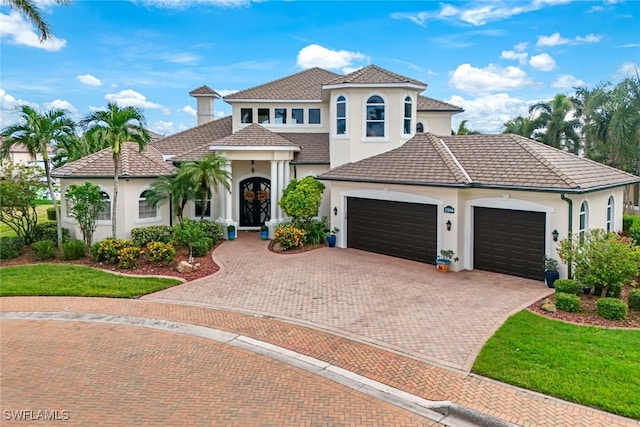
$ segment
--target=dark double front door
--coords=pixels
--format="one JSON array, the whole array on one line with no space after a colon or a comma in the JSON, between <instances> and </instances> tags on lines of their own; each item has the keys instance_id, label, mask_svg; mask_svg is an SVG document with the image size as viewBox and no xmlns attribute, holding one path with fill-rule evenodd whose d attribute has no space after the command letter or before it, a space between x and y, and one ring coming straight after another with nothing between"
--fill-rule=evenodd
<instances>
[{"instance_id":1,"label":"dark double front door","mask_svg":"<svg viewBox=\"0 0 640 427\"><path fill-rule=\"evenodd\" d=\"M271 196L270 185L270 180L258 177L251 177L240 182L240 227L257 227L262 225L266 222L270 220L270 211L271 205L270 200Z\"/></svg>"}]
</instances>

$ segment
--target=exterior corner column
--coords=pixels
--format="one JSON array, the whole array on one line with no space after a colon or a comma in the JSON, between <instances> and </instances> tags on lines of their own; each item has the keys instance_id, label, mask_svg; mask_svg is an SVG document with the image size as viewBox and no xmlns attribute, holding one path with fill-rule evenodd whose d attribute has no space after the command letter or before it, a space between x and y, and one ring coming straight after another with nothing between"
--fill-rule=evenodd
<instances>
[{"instance_id":1,"label":"exterior corner column","mask_svg":"<svg viewBox=\"0 0 640 427\"><path fill-rule=\"evenodd\" d=\"M232 222L232 198L234 185L233 184L232 165L230 160L226 166L226 170L228 171L231 178L231 191L227 191L224 187L225 203L225 220L228 222Z\"/></svg>"},{"instance_id":2,"label":"exterior corner column","mask_svg":"<svg viewBox=\"0 0 640 427\"><path fill-rule=\"evenodd\" d=\"M285 161L284 164L284 177L283 190L287 187L290 181L290 161Z\"/></svg>"},{"instance_id":3,"label":"exterior corner column","mask_svg":"<svg viewBox=\"0 0 640 427\"><path fill-rule=\"evenodd\" d=\"M277 220L278 214L278 192L277 165L277 161L271 159L270 164L271 168L270 181L271 190L270 199L270 220L273 224Z\"/></svg>"},{"instance_id":4,"label":"exterior corner column","mask_svg":"<svg viewBox=\"0 0 640 427\"><path fill-rule=\"evenodd\" d=\"M277 197L279 201L282 197L284 186L284 161L277 161L277 168L278 190ZM282 209L278 204L278 219L281 220L285 217Z\"/></svg>"}]
</instances>

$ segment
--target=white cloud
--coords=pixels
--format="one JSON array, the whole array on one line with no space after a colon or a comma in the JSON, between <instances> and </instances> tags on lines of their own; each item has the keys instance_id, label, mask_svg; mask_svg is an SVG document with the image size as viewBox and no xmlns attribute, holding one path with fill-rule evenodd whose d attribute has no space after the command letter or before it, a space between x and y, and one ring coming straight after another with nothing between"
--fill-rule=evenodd
<instances>
[{"instance_id":1,"label":"white cloud","mask_svg":"<svg viewBox=\"0 0 640 427\"><path fill-rule=\"evenodd\" d=\"M64 110L72 114L70 115L78 116L78 111L69 101L57 99L51 102L45 103L43 104L47 110L52 109L59 109Z\"/></svg>"},{"instance_id":2,"label":"white cloud","mask_svg":"<svg viewBox=\"0 0 640 427\"><path fill-rule=\"evenodd\" d=\"M484 68L476 68L467 63L459 65L455 71L450 73L450 85L460 90L471 93L478 93L519 89L531 83L525 71L515 66L509 66L505 68L491 64Z\"/></svg>"},{"instance_id":3,"label":"white cloud","mask_svg":"<svg viewBox=\"0 0 640 427\"><path fill-rule=\"evenodd\" d=\"M425 22L431 17L435 18L433 15L426 12L408 13L397 12L390 15L394 19L407 19L411 21L420 26L425 26Z\"/></svg>"},{"instance_id":4,"label":"white cloud","mask_svg":"<svg viewBox=\"0 0 640 427\"><path fill-rule=\"evenodd\" d=\"M532 56L529 61L529 64L534 68L541 71L549 71L553 70L556 66L556 62L551 56L546 53L541 54Z\"/></svg>"},{"instance_id":5,"label":"white cloud","mask_svg":"<svg viewBox=\"0 0 640 427\"><path fill-rule=\"evenodd\" d=\"M166 53L159 55L159 59L161 59L171 63L184 64L194 64L200 61L201 57L197 55L184 52L179 53Z\"/></svg>"},{"instance_id":6,"label":"white cloud","mask_svg":"<svg viewBox=\"0 0 640 427\"><path fill-rule=\"evenodd\" d=\"M504 59L512 60L516 60L522 65L527 63L528 53L524 52L520 52L512 50L507 50L509 51L502 51L500 57Z\"/></svg>"},{"instance_id":7,"label":"white cloud","mask_svg":"<svg viewBox=\"0 0 640 427\"><path fill-rule=\"evenodd\" d=\"M94 76L90 74L86 74L82 75L79 75L75 77L83 84L90 86L98 86L102 85L102 83L99 79Z\"/></svg>"},{"instance_id":8,"label":"white cloud","mask_svg":"<svg viewBox=\"0 0 640 427\"><path fill-rule=\"evenodd\" d=\"M457 95L452 96L447 102L464 108L466 112L454 116L452 126L456 130L462 120L468 120L468 128L479 131L483 133L502 133L504 123L518 116L528 116L528 107L536 101L523 100L511 97L508 93L499 93L497 94L487 95L472 99L465 99L464 97Z\"/></svg>"},{"instance_id":9,"label":"white cloud","mask_svg":"<svg viewBox=\"0 0 640 427\"><path fill-rule=\"evenodd\" d=\"M109 102L114 102L120 106L132 106L147 109L156 109L161 110L165 115L170 113L169 109L159 104L148 101L145 96L131 89L126 89L114 94L109 94L105 95L105 99Z\"/></svg>"},{"instance_id":10,"label":"white cloud","mask_svg":"<svg viewBox=\"0 0 640 427\"><path fill-rule=\"evenodd\" d=\"M526 50L528 46L528 42L523 42L519 43L514 46L514 50L519 51L517 52L522 52Z\"/></svg>"},{"instance_id":11,"label":"white cloud","mask_svg":"<svg viewBox=\"0 0 640 427\"><path fill-rule=\"evenodd\" d=\"M572 88L585 86L587 84L582 80L578 79L572 75L568 74L559 75L551 84L551 87L562 89L572 89Z\"/></svg>"},{"instance_id":12,"label":"white cloud","mask_svg":"<svg viewBox=\"0 0 640 427\"><path fill-rule=\"evenodd\" d=\"M298 66L305 69L317 67L332 69L340 69L346 73L348 69L357 69L358 66L353 63L357 61L368 61L368 57L362 53L343 50L331 50L316 44L311 44L301 49L298 54L297 61Z\"/></svg>"},{"instance_id":13,"label":"white cloud","mask_svg":"<svg viewBox=\"0 0 640 427\"><path fill-rule=\"evenodd\" d=\"M181 110L191 116L196 117L197 117L197 110L192 107L193 106L188 105L184 107Z\"/></svg>"},{"instance_id":14,"label":"white cloud","mask_svg":"<svg viewBox=\"0 0 640 427\"><path fill-rule=\"evenodd\" d=\"M576 36L573 40L566 38L562 37L559 32L555 32L549 36L539 36L536 46L537 48L546 47L551 47L571 44L596 43L602 41L602 36L591 33L584 36Z\"/></svg>"},{"instance_id":15,"label":"white cloud","mask_svg":"<svg viewBox=\"0 0 640 427\"><path fill-rule=\"evenodd\" d=\"M38 35L34 30L32 24L24 19L20 13L12 12L8 15L0 13L0 40L7 40L8 43L42 49L52 52L58 51L65 47L67 42L63 39L59 39L51 34L47 40L41 42Z\"/></svg>"},{"instance_id":16,"label":"white cloud","mask_svg":"<svg viewBox=\"0 0 640 427\"><path fill-rule=\"evenodd\" d=\"M637 64L632 62L624 62L618 69L616 73L618 75L622 77L626 77L631 75L635 76L640 71Z\"/></svg>"},{"instance_id":17,"label":"white cloud","mask_svg":"<svg viewBox=\"0 0 640 427\"><path fill-rule=\"evenodd\" d=\"M591 33L583 37L578 36L575 38L576 42L587 43L596 43L601 41L602 40L602 36L600 35L596 35Z\"/></svg>"}]
</instances>

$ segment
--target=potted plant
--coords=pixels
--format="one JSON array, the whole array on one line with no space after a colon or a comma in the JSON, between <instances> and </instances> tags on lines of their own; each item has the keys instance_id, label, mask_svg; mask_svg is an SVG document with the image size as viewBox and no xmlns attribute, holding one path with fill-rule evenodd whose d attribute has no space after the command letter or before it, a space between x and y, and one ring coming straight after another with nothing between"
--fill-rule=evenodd
<instances>
[{"instance_id":1,"label":"potted plant","mask_svg":"<svg viewBox=\"0 0 640 427\"><path fill-rule=\"evenodd\" d=\"M328 236L327 237L327 243L329 247L335 247L337 238L336 235L339 230L337 227L334 227L333 230L330 231Z\"/></svg>"},{"instance_id":2,"label":"potted plant","mask_svg":"<svg viewBox=\"0 0 640 427\"><path fill-rule=\"evenodd\" d=\"M439 256L436 259L437 270L441 272L448 272L450 265L452 261L454 262L458 261L458 257L454 257L455 254L453 250L448 250L442 249Z\"/></svg>"},{"instance_id":3,"label":"potted plant","mask_svg":"<svg viewBox=\"0 0 640 427\"><path fill-rule=\"evenodd\" d=\"M261 235L261 239L264 240L268 240L269 230L268 226L264 225L262 225L260 229Z\"/></svg>"},{"instance_id":4,"label":"potted plant","mask_svg":"<svg viewBox=\"0 0 640 427\"><path fill-rule=\"evenodd\" d=\"M558 261L552 258L545 256L543 259L544 268L545 270L544 275L546 284L550 288L554 288L554 283L559 277L559 270L558 272L559 265Z\"/></svg>"},{"instance_id":5,"label":"potted plant","mask_svg":"<svg viewBox=\"0 0 640 427\"><path fill-rule=\"evenodd\" d=\"M235 240L236 236L236 229L234 225L228 225L227 228L228 236L228 240Z\"/></svg>"}]
</instances>

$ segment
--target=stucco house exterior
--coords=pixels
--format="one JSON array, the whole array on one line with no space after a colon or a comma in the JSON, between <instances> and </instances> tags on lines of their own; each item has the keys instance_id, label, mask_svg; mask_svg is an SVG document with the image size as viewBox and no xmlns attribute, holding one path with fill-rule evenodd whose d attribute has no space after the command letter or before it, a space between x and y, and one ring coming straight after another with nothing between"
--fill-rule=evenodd
<instances>
[{"instance_id":1,"label":"stucco house exterior","mask_svg":"<svg viewBox=\"0 0 640 427\"><path fill-rule=\"evenodd\" d=\"M214 121L214 101L222 97L205 85L190 92L198 101L198 126L153 142L140 154L134 144L126 144L122 157L118 214L119 234L126 239L133 227L172 223L168 203L153 209L145 203L144 192L158 177L174 175L179 162L196 161L212 151L226 156L232 178L231 191L213 187L210 207L196 201L187 206L184 216L199 217L204 208L208 219L250 231L266 224L272 230L286 218L277 202L290 179L316 175L326 186L319 215L328 217L331 228L339 228L337 246L356 248L433 264L440 249L452 249L459 258L451 270L478 269L541 279L543 255L555 256L556 239L591 228L622 229L623 187L638 182L640 178L515 135L451 135L451 118L463 109L421 95L428 85L372 65L343 76L317 67L223 97L232 107L232 115ZM61 180L62 194L70 184L90 180L102 187L107 204L112 190L112 156L108 149L58 168L54 173ZM104 213L95 236L98 240L110 235L110 214ZM74 229L63 202L63 225Z\"/></svg>"}]
</instances>

